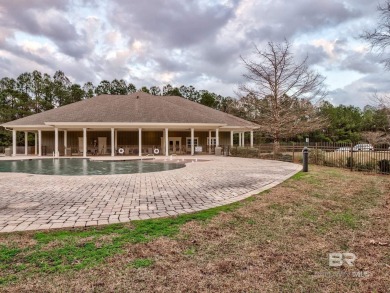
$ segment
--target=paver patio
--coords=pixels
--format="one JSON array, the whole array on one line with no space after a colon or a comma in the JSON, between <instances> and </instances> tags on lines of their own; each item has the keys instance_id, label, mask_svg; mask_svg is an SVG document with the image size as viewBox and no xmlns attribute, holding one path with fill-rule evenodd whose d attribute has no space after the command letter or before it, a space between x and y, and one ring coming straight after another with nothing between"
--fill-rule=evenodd
<instances>
[{"instance_id":1,"label":"paver patio","mask_svg":"<svg viewBox=\"0 0 390 293\"><path fill-rule=\"evenodd\" d=\"M238 201L274 186L301 170L301 166L284 162L228 157L202 156L198 159L209 161L189 163L184 168L168 171L139 174L84 176L65 176L37 175L18 173L0 173L0 232L5 232L72 227L78 227L98 225L169 216L198 211Z\"/></svg>"}]
</instances>

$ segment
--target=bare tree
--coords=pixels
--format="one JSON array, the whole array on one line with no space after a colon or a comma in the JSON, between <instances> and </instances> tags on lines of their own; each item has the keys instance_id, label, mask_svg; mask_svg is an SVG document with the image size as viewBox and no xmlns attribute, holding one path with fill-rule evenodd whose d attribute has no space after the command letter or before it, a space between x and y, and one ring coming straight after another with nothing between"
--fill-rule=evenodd
<instances>
[{"instance_id":1,"label":"bare tree","mask_svg":"<svg viewBox=\"0 0 390 293\"><path fill-rule=\"evenodd\" d=\"M390 44L390 1L388 0L383 4L379 5L377 9L380 13L378 21L377 26L373 31L365 31L361 36L364 40L368 41L371 45L372 49L378 49L381 53L385 53L386 49ZM388 57L383 60L387 69L390 70L390 59Z\"/></svg>"},{"instance_id":2,"label":"bare tree","mask_svg":"<svg viewBox=\"0 0 390 293\"><path fill-rule=\"evenodd\" d=\"M374 93L371 98L372 102L373 102L375 107L384 111L387 115L388 124L390 127L390 96L386 94L382 94Z\"/></svg>"},{"instance_id":3,"label":"bare tree","mask_svg":"<svg viewBox=\"0 0 390 293\"><path fill-rule=\"evenodd\" d=\"M379 5L377 9L380 15L378 20L377 27L372 31L365 31L361 37L370 43L372 49L378 49L381 53L385 53L390 44L390 0L388 0L383 4ZM388 115L388 120L390 125L390 96L387 94L379 94L375 93L372 98L373 101L376 107L385 111ZM386 69L390 71L390 57L385 57L383 61L384 61Z\"/></svg>"},{"instance_id":4,"label":"bare tree","mask_svg":"<svg viewBox=\"0 0 390 293\"><path fill-rule=\"evenodd\" d=\"M372 131L362 132L362 137L369 143L375 146L375 145L387 143L390 141L390 136L388 135L384 132L377 131L377 132Z\"/></svg>"},{"instance_id":5,"label":"bare tree","mask_svg":"<svg viewBox=\"0 0 390 293\"><path fill-rule=\"evenodd\" d=\"M280 140L284 138L289 138L297 135L314 131L322 128L326 125L326 121L320 116L316 103L320 102L326 94L324 90L324 77L308 68L307 61L307 56L301 63L296 63L290 49L290 44L286 41L282 44L276 44L270 41L264 51L255 46L255 60L248 60L241 57L248 72L244 76L248 82L240 87L241 91L247 95L241 101L249 111L248 115L250 119L260 125L260 130L273 139L275 147L275 152L278 152Z\"/></svg>"}]
</instances>

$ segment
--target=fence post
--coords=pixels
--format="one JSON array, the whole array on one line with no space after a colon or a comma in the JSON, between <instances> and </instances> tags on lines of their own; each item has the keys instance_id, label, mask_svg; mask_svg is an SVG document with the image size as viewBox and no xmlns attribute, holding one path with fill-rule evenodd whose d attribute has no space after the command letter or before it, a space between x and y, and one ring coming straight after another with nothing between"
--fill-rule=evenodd
<instances>
[{"instance_id":1,"label":"fence post","mask_svg":"<svg viewBox=\"0 0 390 293\"><path fill-rule=\"evenodd\" d=\"M317 142L315 143L316 155L315 164L318 165L318 146Z\"/></svg>"},{"instance_id":2,"label":"fence post","mask_svg":"<svg viewBox=\"0 0 390 293\"><path fill-rule=\"evenodd\" d=\"M350 168L352 172L353 170L354 161L353 158L353 145L351 142L350 147L350 151L351 155L350 159L351 157L350 162Z\"/></svg>"},{"instance_id":3,"label":"fence post","mask_svg":"<svg viewBox=\"0 0 390 293\"><path fill-rule=\"evenodd\" d=\"M295 142L293 142L292 158L292 160L293 164L295 161Z\"/></svg>"}]
</instances>

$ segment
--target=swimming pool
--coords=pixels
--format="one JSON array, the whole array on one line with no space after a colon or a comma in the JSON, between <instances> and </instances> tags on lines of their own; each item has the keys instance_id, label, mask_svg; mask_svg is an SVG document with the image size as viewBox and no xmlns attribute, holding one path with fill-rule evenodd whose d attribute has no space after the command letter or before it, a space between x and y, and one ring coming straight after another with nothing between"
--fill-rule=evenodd
<instances>
[{"instance_id":1,"label":"swimming pool","mask_svg":"<svg viewBox=\"0 0 390 293\"><path fill-rule=\"evenodd\" d=\"M158 162L137 160L125 161L92 161L88 159L34 159L31 160L0 161L0 172L16 172L33 174L54 175L76 176L85 175L106 175L121 174L144 173L172 170L185 167L185 165L181 163L176 163Z\"/></svg>"}]
</instances>

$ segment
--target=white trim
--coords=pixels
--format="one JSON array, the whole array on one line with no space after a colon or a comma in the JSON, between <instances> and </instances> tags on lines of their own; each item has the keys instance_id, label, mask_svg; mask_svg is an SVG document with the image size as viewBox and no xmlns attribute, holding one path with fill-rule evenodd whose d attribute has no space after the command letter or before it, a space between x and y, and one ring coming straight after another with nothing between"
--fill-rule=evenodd
<instances>
[{"instance_id":1,"label":"white trim","mask_svg":"<svg viewBox=\"0 0 390 293\"><path fill-rule=\"evenodd\" d=\"M35 131L34 136L35 134L34 141L34 147L35 151L34 149L34 154L37 155L37 137L38 135Z\"/></svg>"},{"instance_id":2,"label":"white trim","mask_svg":"<svg viewBox=\"0 0 390 293\"><path fill-rule=\"evenodd\" d=\"M194 148L194 128L191 128L191 154L193 157L195 149Z\"/></svg>"},{"instance_id":3,"label":"white trim","mask_svg":"<svg viewBox=\"0 0 390 293\"><path fill-rule=\"evenodd\" d=\"M55 138L54 151L54 155L55 157L59 157L59 151L58 144L59 146L58 141L59 140L58 133L58 128L56 128L58 127L54 128Z\"/></svg>"},{"instance_id":4,"label":"white trim","mask_svg":"<svg viewBox=\"0 0 390 293\"><path fill-rule=\"evenodd\" d=\"M13 148L12 153L13 158L15 155L16 157L16 131L14 128L12 131L12 150Z\"/></svg>"},{"instance_id":5,"label":"white trim","mask_svg":"<svg viewBox=\"0 0 390 293\"><path fill-rule=\"evenodd\" d=\"M86 158L87 156L87 128L83 128L83 157Z\"/></svg>"},{"instance_id":6,"label":"white trim","mask_svg":"<svg viewBox=\"0 0 390 293\"><path fill-rule=\"evenodd\" d=\"M218 127L227 126L227 123L149 123L119 122L45 122L44 124L47 126L86 126L90 127L91 126L100 126L113 127L111 126L120 127L129 127L138 128L142 126L145 127L154 127L159 126L164 129L166 126L175 127L181 127L185 128L194 127ZM27 126L31 128L31 125ZM11 127L13 126L8 126Z\"/></svg>"},{"instance_id":7,"label":"white trim","mask_svg":"<svg viewBox=\"0 0 390 293\"><path fill-rule=\"evenodd\" d=\"M25 154L27 157L28 153L28 133L29 132L25 131Z\"/></svg>"},{"instance_id":8,"label":"white trim","mask_svg":"<svg viewBox=\"0 0 390 293\"><path fill-rule=\"evenodd\" d=\"M139 127L143 128L143 131L147 131L149 129L153 131L164 130L168 125L170 129L184 130L188 130L191 128L195 128L200 131L205 131L211 128L218 127L221 132L228 132L232 130L236 131L251 130L255 130L259 127L243 126L229 126L225 124L207 124L197 123L193 124L181 123L113 123L95 123L91 122L87 123L75 122L46 122L45 125L22 125L8 126L0 125L8 129L12 130L14 129L18 131L34 131L38 130L49 131L53 131L54 126L63 129L65 128L80 131L84 128L109 129L113 127L119 130L132 130L136 131Z\"/></svg>"},{"instance_id":9,"label":"white trim","mask_svg":"<svg viewBox=\"0 0 390 293\"><path fill-rule=\"evenodd\" d=\"M139 128L138 130L139 134L139 138L138 136L139 142L139 155L141 158L142 154L142 128Z\"/></svg>"},{"instance_id":10,"label":"white trim","mask_svg":"<svg viewBox=\"0 0 390 293\"><path fill-rule=\"evenodd\" d=\"M165 128L165 156L168 156L169 154L169 138L168 134L169 136L168 128Z\"/></svg>"},{"instance_id":11,"label":"white trim","mask_svg":"<svg viewBox=\"0 0 390 293\"><path fill-rule=\"evenodd\" d=\"M211 134L212 136L212 132L213 131L209 130L208 142L209 148L209 154L213 153L212 152L212 149L209 142L209 138L212 138Z\"/></svg>"},{"instance_id":12,"label":"white trim","mask_svg":"<svg viewBox=\"0 0 390 293\"><path fill-rule=\"evenodd\" d=\"M115 137L114 141L116 141L114 143L115 149L118 149L117 138L118 140L118 133L117 135L118 132L116 128L115 131Z\"/></svg>"},{"instance_id":13,"label":"white trim","mask_svg":"<svg viewBox=\"0 0 390 293\"><path fill-rule=\"evenodd\" d=\"M52 126L40 125L18 125L10 126L2 124L0 126L5 128L8 129L13 129L21 131L28 130L34 130L43 129L52 130L53 128Z\"/></svg>"},{"instance_id":14,"label":"white trim","mask_svg":"<svg viewBox=\"0 0 390 293\"><path fill-rule=\"evenodd\" d=\"M111 144L110 142L111 150L111 156L114 157L115 155L115 129L113 128L111 128Z\"/></svg>"},{"instance_id":15,"label":"white trim","mask_svg":"<svg viewBox=\"0 0 390 293\"><path fill-rule=\"evenodd\" d=\"M38 156L41 157L42 155L42 130L38 130Z\"/></svg>"},{"instance_id":16,"label":"white trim","mask_svg":"<svg viewBox=\"0 0 390 293\"><path fill-rule=\"evenodd\" d=\"M67 153L67 145L68 147L67 140L67 130L65 130L63 131L64 137L64 142L63 140L64 144L64 154L66 157Z\"/></svg>"}]
</instances>

